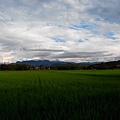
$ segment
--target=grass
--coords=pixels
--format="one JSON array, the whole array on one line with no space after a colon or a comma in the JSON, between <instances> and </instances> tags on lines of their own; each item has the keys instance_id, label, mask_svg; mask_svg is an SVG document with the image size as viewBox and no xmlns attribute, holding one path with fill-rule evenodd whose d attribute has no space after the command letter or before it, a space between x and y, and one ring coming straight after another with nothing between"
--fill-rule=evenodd
<instances>
[{"instance_id":1,"label":"grass","mask_svg":"<svg viewBox=\"0 0 120 120\"><path fill-rule=\"evenodd\" d=\"M120 118L119 114L120 108L120 70L96 70L74 71L46 71L1 71L0 74L0 120L102 120L119 120Z\"/></svg>"}]
</instances>

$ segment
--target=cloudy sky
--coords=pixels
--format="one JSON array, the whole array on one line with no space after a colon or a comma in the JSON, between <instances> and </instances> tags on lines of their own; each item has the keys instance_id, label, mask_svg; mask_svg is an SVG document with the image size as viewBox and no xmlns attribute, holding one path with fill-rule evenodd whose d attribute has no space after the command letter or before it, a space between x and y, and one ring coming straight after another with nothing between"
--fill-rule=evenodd
<instances>
[{"instance_id":1,"label":"cloudy sky","mask_svg":"<svg viewBox=\"0 0 120 120\"><path fill-rule=\"evenodd\" d=\"M120 60L120 0L0 0L0 62L12 62L24 60L37 59L57 60L68 61L81 62L90 61L103 61Z\"/></svg>"}]
</instances>

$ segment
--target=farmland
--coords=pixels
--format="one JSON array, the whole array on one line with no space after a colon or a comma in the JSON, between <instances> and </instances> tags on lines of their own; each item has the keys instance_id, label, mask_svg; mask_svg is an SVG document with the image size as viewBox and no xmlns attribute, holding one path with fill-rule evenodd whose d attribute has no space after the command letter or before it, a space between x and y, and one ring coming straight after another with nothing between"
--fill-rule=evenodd
<instances>
[{"instance_id":1,"label":"farmland","mask_svg":"<svg viewBox=\"0 0 120 120\"><path fill-rule=\"evenodd\" d=\"M47 70L39 70L37 71L0 71L0 120L116 120L120 119L119 113L120 109L120 70L77 70L73 71L69 70L68 71L60 70L62 71L55 70L57 71Z\"/></svg>"}]
</instances>

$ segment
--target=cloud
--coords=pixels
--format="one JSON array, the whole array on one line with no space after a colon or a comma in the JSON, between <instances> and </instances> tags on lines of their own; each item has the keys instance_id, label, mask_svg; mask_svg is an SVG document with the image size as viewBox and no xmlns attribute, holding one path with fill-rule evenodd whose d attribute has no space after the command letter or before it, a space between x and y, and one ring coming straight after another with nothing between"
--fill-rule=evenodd
<instances>
[{"instance_id":1,"label":"cloud","mask_svg":"<svg viewBox=\"0 0 120 120\"><path fill-rule=\"evenodd\" d=\"M63 50L50 49L24 49L24 48L21 50L26 51L41 51L54 52L63 52Z\"/></svg>"},{"instance_id":2,"label":"cloud","mask_svg":"<svg viewBox=\"0 0 120 120\"><path fill-rule=\"evenodd\" d=\"M54 0L56 1L48 0L4 0L0 0L0 51L1 57L0 61L10 61L10 62L19 60L34 59L48 59L52 60L58 59L68 61L74 61L78 62L83 61L108 61L114 59L118 59L117 56L120 56L118 51L120 51L120 34L119 11L120 13L119 6L120 2L117 0L95 1L97 0L88 1L90 0L73 0L75 1L68 0L62 1L64 0Z\"/></svg>"},{"instance_id":3,"label":"cloud","mask_svg":"<svg viewBox=\"0 0 120 120\"><path fill-rule=\"evenodd\" d=\"M100 60L100 53L101 55L101 59L103 55L103 58L108 57L100 52L104 50L108 51L113 54L108 55L110 60L110 55L114 54L115 51L115 55L116 54L120 47L118 43L120 43L120 41L119 40L115 40L113 41L100 35L94 35L94 33L90 31L83 28L82 28L78 30L71 29L69 28L59 27L55 25L50 25L39 22L33 23L35 22L24 22L22 23L2 23L1 34L0 38L1 42L2 53L0 54L5 54L5 52L9 52L11 54L7 54L9 58L12 62L14 57L14 61L18 59L44 59L59 59L64 60L66 59L70 61L70 59L75 61L90 60L95 60L95 58L99 58L97 59ZM58 37L67 41L65 42L57 42L52 39L53 36L54 38ZM81 38L83 42L78 42ZM63 51L69 51L67 52L63 53L65 52ZM92 48L93 49L88 49L88 48ZM10 55L11 56L13 57L11 59ZM77 59L79 58L80 60Z\"/></svg>"},{"instance_id":4,"label":"cloud","mask_svg":"<svg viewBox=\"0 0 120 120\"><path fill-rule=\"evenodd\" d=\"M111 56L112 54L105 51L100 51L102 52L97 51L99 52L95 51L97 52L65 52L55 57L62 58L89 58L98 56L99 58L105 56Z\"/></svg>"},{"instance_id":5,"label":"cloud","mask_svg":"<svg viewBox=\"0 0 120 120\"><path fill-rule=\"evenodd\" d=\"M93 3L91 8L88 9L88 10L90 14L98 16L107 21L114 22L119 22L120 16L120 11L119 7L120 5L120 1L118 0L105 0L107 1L102 0L98 1L94 0L93 0L92 4Z\"/></svg>"}]
</instances>

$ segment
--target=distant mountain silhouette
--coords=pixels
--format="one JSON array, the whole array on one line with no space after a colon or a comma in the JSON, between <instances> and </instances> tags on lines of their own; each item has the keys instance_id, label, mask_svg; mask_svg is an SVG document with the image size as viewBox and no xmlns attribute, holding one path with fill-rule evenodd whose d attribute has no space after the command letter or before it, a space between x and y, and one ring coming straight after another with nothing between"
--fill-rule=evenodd
<instances>
[{"instance_id":1,"label":"distant mountain silhouette","mask_svg":"<svg viewBox=\"0 0 120 120\"><path fill-rule=\"evenodd\" d=\"M79 63L71 62L57 61L41 60L29 60L27 61L17 61L16 63L6 64L5 63L0 65L0 70L24 70L33 69L31 70L36 69L48 69L63 70L80 70L78 69L87 70L95 70L110 69L120 69L120 60L116 61L104 62L83 62Z\"/></svg>"},{"instance_id":2,"label":"distant mountain silhouette","mask_svg":"<svg viewBox=\"0 0 120 120\"><path fill-rule=\"evenodd\" d=\"M54 66L58 65L71 64L77 64L81 66L91 65L92 64L96 64L100 62L83 62L79 63L71 62L57 61L41 60L29 60L27 61L18 61L14 64L25 64L33 66L41 66L39 65L48 66Z\"/></svg>"},{"instance_id":3,"label":"distant mountain silhouette","mask_svg":"<svg viewBox=\"0 0 120 120\"><path fill-rule=\"evenodd\" d=\"M42 60L30 60L28 61L18 61L14 64L27 64L33 66L41 66L39 65L47 66L51 66L61 64L70 64L74 62L70 62L56 61Z\"/></svg>"},{"instance_id":4,"label":"distant mountain silhouette","mask_svg":"<svg viewBox=\"0 0 120 120\"><path fill-rule=\"evenodd\" d=\"M118 68L119 70L120 66L120 60L116 61L104 62L98 64L92 65L90 66L98 69L111 69Z\"/></svg>"}]
</instances>

